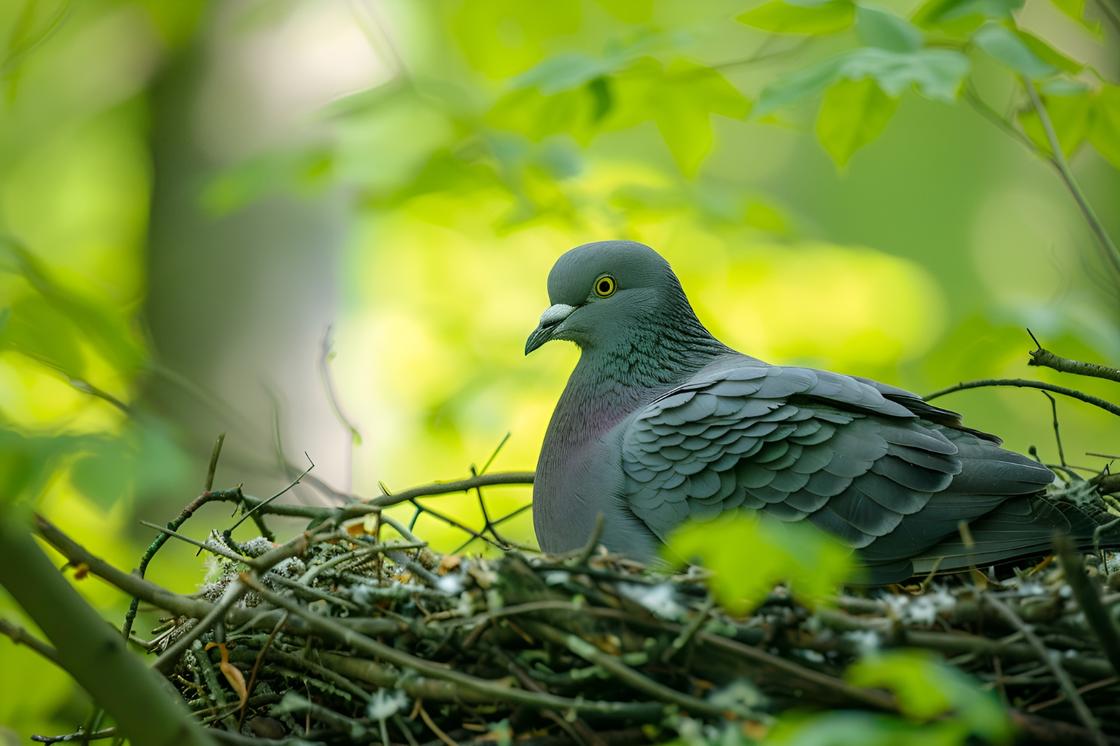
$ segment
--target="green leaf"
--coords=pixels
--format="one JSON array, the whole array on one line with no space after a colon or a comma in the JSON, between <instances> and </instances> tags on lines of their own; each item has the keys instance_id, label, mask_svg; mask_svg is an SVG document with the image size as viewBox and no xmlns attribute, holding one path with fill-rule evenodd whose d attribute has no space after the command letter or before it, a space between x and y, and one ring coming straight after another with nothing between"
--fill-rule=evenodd
<instances>
[{"instance_id":1,"label":"green leaf","mask_svg":"<svg viewBox=\"0 0 1120 746\"><path fill-rule=\"evenodd\" d=\"M42 5L32 0L27 0L24 4L7 34L7 47L0 52L0 80L6 79L8 83L7 91L9 99L14 99L17 89L22 65L31 53L42 45L63 26L70 13L70 0L62 0L53 10L46 22L37 28L35 21L36 10Z\"/></svg>"},{"instance_id":2,"label":"green leaf","mask_svg":"<svg viewBox=\"0 0 1120 746\"><path fill-rule=\"evenodd\" d=\"M4 427L0 422L0 509L12 503L33 503L67 459L80 449L88 447L93 441L100 440L99 436L81 435L25 435ZM0 512L0 521L9 519Z\"/></svg>"},{"instance_id":3,"label":"green leaf","mask_svg":"<svg viewBox=\"0 0 1120 746\"><path fill-rule=\"evenodd\" d=\"M764 89L756 110L758 114L766 114L803 98L820 92L834 82L841 79L856 80L870 78L875 80L884 93L891 97L897 97L911 87L916 87L919 92L932 100L953 101L970 66L967 57L956 51L940 49L924 49L914 52L903 53L877 48L859 48L793 74Z\"/></svg>"},{"instance_id":4,"label":"green leaf","mask_svg":"<svg viewBox=\"0 0 1120 746\"><path fill-rule=\"evenodd\" d=\"M598 123L609 115L613 107L614 101L610 78L601 76L588 81L585 87L591 102L591 110L590 114L592 123Z\"/></svg>"},{"instance_id":5,"label":"green leaf","mask_svg":"<svg viewBox=\"0 0 1120 746\"><path fill-rule=\"evenodd\" d=\"M13 317L2 339L16 340L11 344L33 357L42 354L53 366L73 375L81 373L84 358L76 352L81 343L93 349L122 376L131 377L144 362L146 355L144 348L131 327L131 320L101 303L55 281L41 261L17 241L0 234L0 270L21 276L35 293L23 301L26 305L13 304ZM40 334L54 335L59 338L36 338Z\"/></svg>"},{"instance_id":6,"label":"green leaf","mask_svg":"<svg viewBox=\"0 0 1120 746\"><path fill-rule=\"evenodd\" d=\"M510 90L535 89L546 95L550 95L579 88L594 80L617 72L640 58L679 46L683 39L681 34L659 34L645 33L624 43L608 45L602 54L594 56L586 53L563 53L548 58L514 78L510 83Z\"/></svg>"},{"instance_id":7,"label":"green leaf","mask_svg":"<svg viewBox=\"0 0 1120 746\"><path fill-rule=\"evenodd\" d=\"M858 711L835 710L816 714L792 712L782 714L766 736L765 743L769 746L870 746L966 746L968 734L955 721L945 720L934 723L915 723L893 715Z\"/></svg>"},{"instance_id":8,"label":"green leaf","mask_svg":"<svg viewBox=\"0 0 1120 746\"><path fill-rule=\"evenodd\" d=\"M80 346L81 328L49 302L36 294L19 298L12 306L10 320L0 337L0 349L11 349L70 377L80 377L84 374L86 362Z\"/></svg>"},{"instance_id":9,"label":"green leaf","mask_svg":"<svg viewBox=\"0 0 1120 746\"><path fill-rule=\"evenodd\" d=\"M892 13L870 6L860 5L857 10L856 21L856 31L861 41L866 45L901 52L915 51L922 46L923 38L921 31L906 20Z\"/></svg>"},{"instance_id":10,"label":"green leaf","mask_svg":"<svg viewBox=\"0 0 1120 746\"><path fill-rule=\"evenodd\" d=\"M71 482L77 490L100 506L108 508L130 496L132 487L132 477L130 470L134 461L125 443L119 440L99 439L88 444L71 468L70 473Z\"/></svg>"},{"instance_id":11,"label":"green leaf","mask_svg":"<svg viewBox=\"0 0 1120 746\"><path fill-rule=\"evenodd\" d=\"M819 141L839 168L845 167L856 150L877 138L882 132L897 108L897 99L886 95L873 79L840 80L828 88L823 98L816 122L816 132Z\"/></svg>"},{"instance_id":12,"label":"green leaf","mask_svg":"<svg viewBox=\"0 0 1120 746\"><path fill-rule=\"evenodd\" d=\"M1054 67L1071 74L1076 74L1082 71L1085 65L1056 50L1049 44L1038 37L1026 31L1019 29L1013 29L1014 33L1028 48L1037 58Z\"/></svg>"},{"instance_id":13,"label":"green leaf","mask_svg":"<svg viewBox=\"0 0 1120 746\"><path fill-rule=\"evenodd\" d=\"M714 113L733 118L744 118L750 111L750 101L721 74L710 68L681 60L666 66L664 82L649 91L653 96L653 118L675 161L685 175L694 175L714 144L714 137L710 117Z\"/></svg>"},{"instance_id":14,"label":"green leaf","mask_svg":"<svg viewBox=\"0 0 1120 746\"><path fill-rule=\"evenodd\" d=\"M1100 26L1099 22L1087 19L1085 16L1085 10L1086 4L1085 0L1052 0L1054 6L1081 26L1095 34L1100 33Z\"/></svg>"},{"instance_id":15,"label":"green leaf","mask_svg":"<svg viewBox=\"0 0 1120 746\"><path fill-rule=\"evenodd\" d=\"M154 419L141 416L128 421L126 429L114 437L89 436L76 449L76 457L70 470L70 477L74 487L99 505L110 507L124 500L138 496L148 496L174 488L189 476L190 463L164 423Z\"/></svg>"},{"instance_id":16,"label":"green leaf","mask_svg":"<svg viewBox=\"0 0 1120 746\"><path fill-rule=\"evenodd\" d=\"M1093 128L1095 117L1094 95L1088 88L1062 95L1048 93L1041 96L1041 100L1048 114L1061 147L1066 156L1071 156L1082 144ZM1045 152L1052 152L1047 136L1039 118L1033 107L1028 107L1019 114L1020 125L1026 134Z\"/></svg>"},{"instance_id":17,"label":"green leaf","mask_svg":"<svg viewBox=\"0 0 1120 746\"><path fill-rule=\"evenodd\" d=\"M901 713L917 720L931 720L953 712L971 734L995 742L1009 741L1013 731L1009 718L993 694L980 689L976 682L964 673L941 662L931 654L924 651L898 651L859 660L848 669L844 677L856 686L884 688L895 692Z\"/></svg>"},{"instance_id":18,"label":"green leaf","mask_svg":"<svg viewBox=\"0 0 1120 746\"><path fill-rule=\"evenodd\" d=\"M744 513L726 513L711 521L689 521L673 532L663 552L668 561L678 564L697 561L713 573L711 588L717 600L732 613L745 613L763 599L778 582L786 581L798 596L809 601L824 597L852 578L854 567L851 550L826 533L811 525L788 523ZM744 572L742 547L752 547L751 572Z\"/></svg>"},{"instance_id":19,"label":"green leaf","mask_svg":"<svg viewBox=\"0 0 1120 746\"><path fill-rule=\"evenodd\" d=\"M988 23L973 36L974 43L991 56L1007 65L1017 72L1031 79L1036 79L1046 77L1057 72L1056 68L1040 59L1022 39L1007 27L996 23Z\"/></svg>"},{"instance_id":20,"label":"green leaf","mask_svg":"<svg viewBox=\"0 0 1120 746\"><path fill-rule=\"evenodd\" d=\"M851 0L770 0L738 16L739 22L752 27L776 33L807 34L825 34L843 30L851 25L855 16L855 7Z\"/></svg>"},{"instance_id":21,"label":"green leaf","mask_svg":"<svg viewBox=\"0 0 1120 746\"><path fill-rule=\"evenodd\" d=\"M643 34L622 44L611 44L598 56L579 53L564 54L547 59L513 79L506 92L485 115L487 125L499 130L516 131L534 140L556 134L565 134L586 145L604 128L636 113L627 126L652 119L656 105L650 105L646 91L651 81L665 77L665 68L653 55L679 45L683 37L680 33Z\"/></svg>"},{"instance_id":22,"label":"green leaf","mask_svg":"<svg viewBox=\"0 0 1120 746\"><path fill-rule=\"evenodd\" d=\"M605 57L594 57L580 53L557 54L517 77L511 83L511 88L536 88L546 95L577 88L616 69L616 61Z\"/></svg>"},{"instance_id":23,"label":"green leaf","mask_svg":"<svg viewBox=\"0 0 1120 746\"><path fill-rule=\"evenodd\" d=\"M1086 4L1085 0L1052 0L1053 4L1064 13L1075 20L1080 20L1083 18Z\"/></svg>"},{"instance_id":24,"label":"green leaf","mask_svg":"<svg viewBox=\"0 0 1120 746\"><path fill-rule=\"evenodd\" d=\"M1113 85L1104 85L1095 98L1094 106L1095 110L1089 134L1089 139L1094 148L1115 167L1120 169L1120 87Z\"/></svg>"},{"instance_id":25,"label":"green leaf","mask_svg":"<svg viewBox=\"0 0 1120 746\"><path fill-rule=\"evenodd\" d=\"M1007 20L1012 18L1012 14L1023 6L1025 0L928 0L914 15L913 20L916 25L925 28L935 28L946 33L967 35L983 24L987 19Z\"/></svg>"}]
</instances>

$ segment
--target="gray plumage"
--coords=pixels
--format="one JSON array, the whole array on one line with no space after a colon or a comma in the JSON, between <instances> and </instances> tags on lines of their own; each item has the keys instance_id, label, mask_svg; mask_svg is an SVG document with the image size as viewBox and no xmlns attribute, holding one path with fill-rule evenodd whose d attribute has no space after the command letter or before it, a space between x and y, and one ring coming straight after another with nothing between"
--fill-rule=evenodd
<instances>
[{"instance_id":1,"label":"gray plumage","mask_svg":"<svg viewBox=\"0 0 1120 746\"><path fill-rule=\"evenodd\" d=\"M600 512L604 518L603 543L610 549L642 559L651 559L666 536L685 519L707 521L729 510L755 510L785 521L807 521L829 532L854 549L868 569L871 582L891 582L939 566L945 570L1044 550L1054 531L1083 531L1088 517L1057 510L1038 495L1054 478L1046 467L1000 447L998 438L963 427L957 414L934 406L912 393L866 379L806 368L770 365L725 347L700 324L670 266L652 249L633 242L609 241L578 246L559 258L547 281L551 305L526 344L526 353L555 338L577 342L583 353L558 403L543 443L534 490L534 522L541 548L555 553L586 544ZM968 521L977 544L972 550L960 545L958 523Z\"/></svg>"}]
</instances>

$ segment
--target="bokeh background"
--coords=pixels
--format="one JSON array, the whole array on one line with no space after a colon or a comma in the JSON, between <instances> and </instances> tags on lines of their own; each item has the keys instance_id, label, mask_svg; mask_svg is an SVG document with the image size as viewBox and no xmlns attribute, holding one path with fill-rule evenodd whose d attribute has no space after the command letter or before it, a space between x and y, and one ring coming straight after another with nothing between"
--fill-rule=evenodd
<instances>
[{"instance_id":1,"label":"bokeh background","mask_svg":"<svg viewBox=\"0 0 1120 746\"><path fill-rule=\"evenodd\" d=\"M377 0L9 0L0 4L0 295L0 409L5 425L26 431L111 433L126 445L90 466L51 478L37 507L96 552L130 568L154 534L138 520L166 521L201 490L214 437L227 434L216 483L267 497L314 460L314 475L340 490L362 495L465 475L497 453L490 470L532 469L547 420L578 351L557 343L524 359L522 343L546 304L545 275L558 254L578 243L621 236L647 242L671 259L703 321L725 342L768 361L827 367L927 392L970 378L1031 377L1059 382L1060 375L1026 367L1027 327L1061 355L1101 362L1120 361L1120 292L1072 199L1051 167L971 107L906 93L880 136L838 168L817 140L814 99L761 116L750 105L772 81L852 44L850 31L815 40L771 34L735 21L752 2L669 0L583 0L561 3ZM89 715L89 703L63 673L0 639L0 734L16 743L31 733L69 732ZM1034 390L980 389L941 400L1013 447L1056 461L1050 404ZM1047 0L1027 0L1016 21L1109 81L1120 79L1115 28L1079 23ZM1057 404L1067 458L1092 469L1120 448L1115 419L1064 399ZM1118 156L1086 145L1071 155L1074 171L1112 236L1120 235ZM975 52L972 75L995 110L1015 119L1014 79L992 59ZM204 569L192 549L169 545L148 575L181 591L195 587ZM120 620L127 600L91 579L79 585L109 619ZM463 535L425 517L416 529L442 550L459 544ZM500 515L528 501L527 488L489 490L491 509ZM476 498L444 497L439 508L469 523L479 520ZM214 506L187 527L192 535L230 524L229 514ZM504 533L532 544L531 522L524 513ZM329 498L303 484L283 498L322 503ZM1075 381L1084 390L1115 398L1105 384ZM19 621L18 610L0 596L0 614ZM882 5L903 13L919 3L890 0Z\"/></svg>"}]
</instances>

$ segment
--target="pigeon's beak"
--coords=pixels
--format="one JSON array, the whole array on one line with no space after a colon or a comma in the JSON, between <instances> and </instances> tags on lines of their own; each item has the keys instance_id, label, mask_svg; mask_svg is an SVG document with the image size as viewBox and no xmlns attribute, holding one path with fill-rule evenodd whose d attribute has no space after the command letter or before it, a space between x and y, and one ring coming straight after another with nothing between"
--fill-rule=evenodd
<instances>
[{"instance_id":1,"label":"pigeon's beak","mask_svg":"<svg viewBox=\"0 0 1120 746\"><path fill-rule=\"evenodd\" d=\"M575 311L575 307L564 304L555 304L544 311L537 327L528 337L525 347L525 354L527 355L552 339L556 328Z\"/></svg>"}]
</instances>

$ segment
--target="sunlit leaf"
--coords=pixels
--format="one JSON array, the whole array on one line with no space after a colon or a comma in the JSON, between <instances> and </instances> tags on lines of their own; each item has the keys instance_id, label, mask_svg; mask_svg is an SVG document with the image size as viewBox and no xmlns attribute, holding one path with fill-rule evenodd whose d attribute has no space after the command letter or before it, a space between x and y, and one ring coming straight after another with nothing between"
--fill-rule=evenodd
<instances>
[{"instance_id":1,"label":"sunlit leaf","mask_svg":"<svg viewBox=\"0 0 1120 746\"><path fill-rule=\"evenodd\" d=\"M510 89L534 88L547 95L577 88L599 78L616 72L643 57L675 47L682 38L676 34L657 34L645 33L621 43L611 44L603 53L596 55L584 53L563 53L548 58L512 79Z\"/></svg>"},{"instance_id":2,"label":"sunlit leaf","mask_svg":"<svg viewBox=\"0 0 1120 746\"><path fill-rule=\"evenodd\" d=\"M46 464L54 454L42 452L43 438L37 441L29 439L18 433L0 427L0 506L23 499L27 493L32 491L35 483L45 478Z\"/></svg>"},{"instance_id":3,"label":"sunlit leaf","mask_svg":"<svg viewBox=\"0 0 1120 746\"><path fill-rule=\"evenodd\" d=\"M1053 5L1066 15L1088 30L1094 33L1099 33L1100 29L1100 24L1096 21L1086 18L1085 14L1086 0L1052 0Z\"/></svg>"},{"instance_id":4,"label":"sunlit leaf","mask_svg":"<svg viewBox=\"0 0 1120 746\"><path fill-rule=\"evenodd\" d=\"M81 377L85 368L85 359L80 347L81 329L64 313L40 296L30 295L19 299L13 304L9 322L0 334L0 349L6 348L14 350L71 377Z\"/></svg>"},{"instance_id":5,"label":"sunlit leaf","mask_svg":"<svg viewBox=\"0 0 1120 746\"><path fill-rule=\"evenodd\" d=\"M856 17L856 31L861 41L866 45L901 52L915 51L921 47L923 39L921 31L903 18L887 11L870 6L859 5Z\"/></svg>"},{"instance_id":6,"label":"sunlit leaf","mask_svg":"<svg viewBox=\"0 0 1120 746\"><path fill-rule=\"evenodd\" d=\"M686 175L694 174L712 148L714 139L710 118L713 113L734 118L746 117L751 105L744 95L716 70L680 59L665 68L666 79L659 87L653 107L653 118L676 163Z\"/></svg>"},{"instance_id":7,"label":"sunlit leaf","mask_svg":"<svg viewBox=\"0 0 1120 746\"><path fill-rule=\"evenodd\" d=\"M617 69L622 60L616 58L596 57L580 53L569 53L553 56L526 72L516 77L511 84L513 88L536 88L546 95L576 88Z\"/></svg>"},{"instance_id":8,"label":"sunlit leaf","mask_svg":"<svg viewBox=\"0 0 1120 746\"><path fill-rule=\"evenodd\" d=\"M736 17L739 22L752 27L776 33L811 34L823 34L843 30L851 25L855 16L855 7L851 0L770 0Z\"/></svg>"},{"instance_id":9,"label":"sunlit leaf","mask_svg":"<svg viewBox=\"0 0 1120 746\"><path fill-rule=\"evenodd\" d=\"M582 3L559 2L555 3L526 3L519 0L453 0L442 5L437 18L446 25L445 33L462 53L472 71L495 80L503 80L549 57L557 48L557 41L578 34L585 20L586 8Z\"/></svg>"},{"instance_id":10,"label":"sunlit leaf","mask_svg":"<svg viewBox=\"0 0 1120 746\"><path fill-rule=\"evenodd\" d=\"M817 714L795 713L784 714L767 735L766 746L872 746L967 746L969 734L952 720L933 723L916 723L894 715L861 711L834 710Z\"/></svg>"},{"instance_id":11,"label":"sunlit leaf","mask_svg":"<svg viewBox=\"0 0 1120 746\"><path fill-rule=\"evenodd\" d=\"M1059 51L1049 44L1035 35L1021 29L1014 29L1013 33L1020 39L1035 56L1043 62L1068 73L1075 74L1084 69L1085 65L1073 59Z\"/></svg>"},{"instance_id":12,"label":"sunlit leaf","mask_svg":"<svg viewBox=\"0 0 1120 746\"><path fill-rule=\"evenodd\" d=\"M129 470L133 463L127 444L122 441L106 438L94 441L84 448L70 470L71 480L76 489L99 505L109 507L129 496L132 480Z\"/></svg>"},{"instance_id":13,"label":"sunlit leaf","mask_svg":"<svg viewBox=\"0 0 1120 746\"><path fill-rule=\"evenodd\" d=\"M703 565L713 573L711 588L718 601L734 613L744 613L757 604L780 582L788 582L794 593L808 601L820 600L852 578L854 570L851 550L814 526L766 519L744 513L729 513L710 521L688 522L672 533L664 551L666 558L675 563L691 562ZM749 558L744 552L749 547ZM750 572L743 571L749 564Z\"/></svg>"},{"instance_id":14,"label":"sunlit leaf","mask_svg":"<svg viewBox=\"0 0 1120 746\"><path fill-rule=\"evenodd\" d=\"M77 452L100 440L99 436L58 434L46 435L20 433L5 427L0 422L0 506L11 503L33 504L60 467Z\"/></svg>"},{"instance_id":15,"label":"sunlit leaf","mask_svg":"<svg viewBox=\"0 0 1120 746\"><path fill-rule=\"evenodd\" d=\"M838 79L857 80L868 78L875 80L884 93L891 97L897 97L913 86L927 98L951 102L957 96L961 83L969 68L968 58L956 51L941 49L926 49L904 53L875 48L859 48L788 76L764 89L756 110L757 114L766 114L801 99L819 93Z\"/></svg>"},{"instance_id":16,"label":"sunlit leaf","mask_svg":"<svg viewBox=\"0 0 1120 746\"><path fill-rule=\"evenodd\" d=\"M1012 733L1011 722L993 694L982 690L968 675L943 663L927 651L898 651L862 659L853 664L846 673L846 679L859 686L886 688L894 692L902 713L917 720L929 720L951 713L967 727L969 732L988 741L1000 743L1010 740Z\"/></svg>"},{"instance_id":17,"label":"sunlit leaf","mask_svg":"<svg viewBox=\"0 0 1120 746\"><path fill-rule=\"evenodd\" d=\"M884 129L896 110L898 99L886 95L873 79L841 80L826 89L816 121L817 138L838 167L845 167L855 151L878 137Z\"/></svg>"},{"instance_id":18,"label":"sunlit leaf","mask_svg":"<svg viewBox=\"0 0 1120 746\"><path fill-rule=\"evenodd\" d=\"M1039 58L1025 42L1009 28L996 23L987 23L973 37L973 42L991 56L1008 66L1018 73L1032 79L1037 79L1054 74L1057 70L1051 65Z\"/></svg>"},{"instance_id":19,"label":"sunlit leaf","mask_svg":"<svg viewBox=\"0 0 1120 746\"><path fill-rule=\"evenodd\" d=\"M1092 129L1095 117L1093 92L1087 89L1081 89L1062 95L1047 93L1043 95L1041 99L1062 149L1067 156L1072 155L1082 144ZM1051 152L1049 140L1035 109L1028 106L1019 114L1019 122L1025 133L1045 152Z\"/></svg>"},{"instance_id":20,"label":"sunlit leaf","mask_svg":"<svg viewBox=\"0 0 1120 746\"><path fill-rule=\"evenodd\" d=\"M611 45L600 55L570 53L547 59L513 79L506 92L487 113L486 122L500 129L513 129L533 139L564 133L585 145L589 143L612 114L620 114L613 122L629 117L633 120L620 125L627 126L652 119L655 107L650 104L646 90L666 74L665 69L651 54L673 48L678 42L679 34L643 34L625 43ZM637 91L638 95L624 95Z\"/></svg>"},{"instance_id":21,"label":"sunlit leaf","mask_svg":"<svg viewBox=\"0 0 1120 746\"><path fill-rule=\"evenodd\" d=\"M70 375L81 374L85 362L77 351L80 343L91 347L122 376L130 376L138 370L146 356L144 347L130 326L130 320L112 308L56 282L40 260L15 240L0 235L0 271L10 272L23 278L36 294L12 305L12 319L0 339L0 347L5 343Z\"/></svg>"},{"instance_id":22,"label":"sunlit leaf","mask_svg":"<svg viewBox=\"0 0 1120 746\"><path fill-rule=\"evenodd\" d=\"M48 18L40 26L36 22L36 11L40 4L31 0L26 0L7 36L7 46L0 53L0 80L8 80L8 99L14 98L17 88L22 63L30 53L42 44L61 28L70 10L70 0L62 0L56 5Z\"/></svg>"},{"instance_id":23,"label":"sunlit leaf","mask_svg":"<svg viewBox=\"0 0 1120 746\"><path fill-rule=\"evenodd\" d=\"M1083 17L1086 3L1085 0L1052 0L1053 4L1064 13L1075 20L1079 20Z\"/></svg>"},{"instance_id":24,"label":"sunlit leaf","mask_svg":"<svg viewBox=\"0 0 1120 746\"><path fill-rule=\"evenodd\" d=\"M649 21L653 13L654 5L654 0L596 0L599 5L612 15L622 20L632 23L641 23Z\"/></svg>"},{"instance_id":25,"label":"sunlit leaf","mask_svg":"<svg viewBox=\"0 0 1120 746\"><path fill-rule=\"evenodd\" d=\"M942 32L958 34L969 34L989 19L1003 20L1011 18L1012 14L1023 6L1025 0L929 0L918 9L913 17L914 23L923 28L936 28Z\"/></svg>"},{"instance_id":26,"label":"sunlit leaf","mask_svg":"<svg viewBox=\"0 0 1120 746\"><path fill-rule=\"evenodd\" d=\"M158 421L143 417L135 417L128 422L124 431L111 437L88 437L73 448L74 457L70 472L70 479L75 488L98 505L110 507L124 500L153 495L180 485L188 477L191 465L164 425Z\"/></svg>"},{"instance_id":27,"label":"sunlit leaf","mask_svg":"<svg viewBox=\"0 0 1120 746\"><path fill-rule=\"evenodd\" d=\"M1114 166L1120 170L1120 87L1112 85L1104 85L1095 98L1095 110L1089 134L1090 142L1097 151Z\"/></svg>"}]
</instances>

